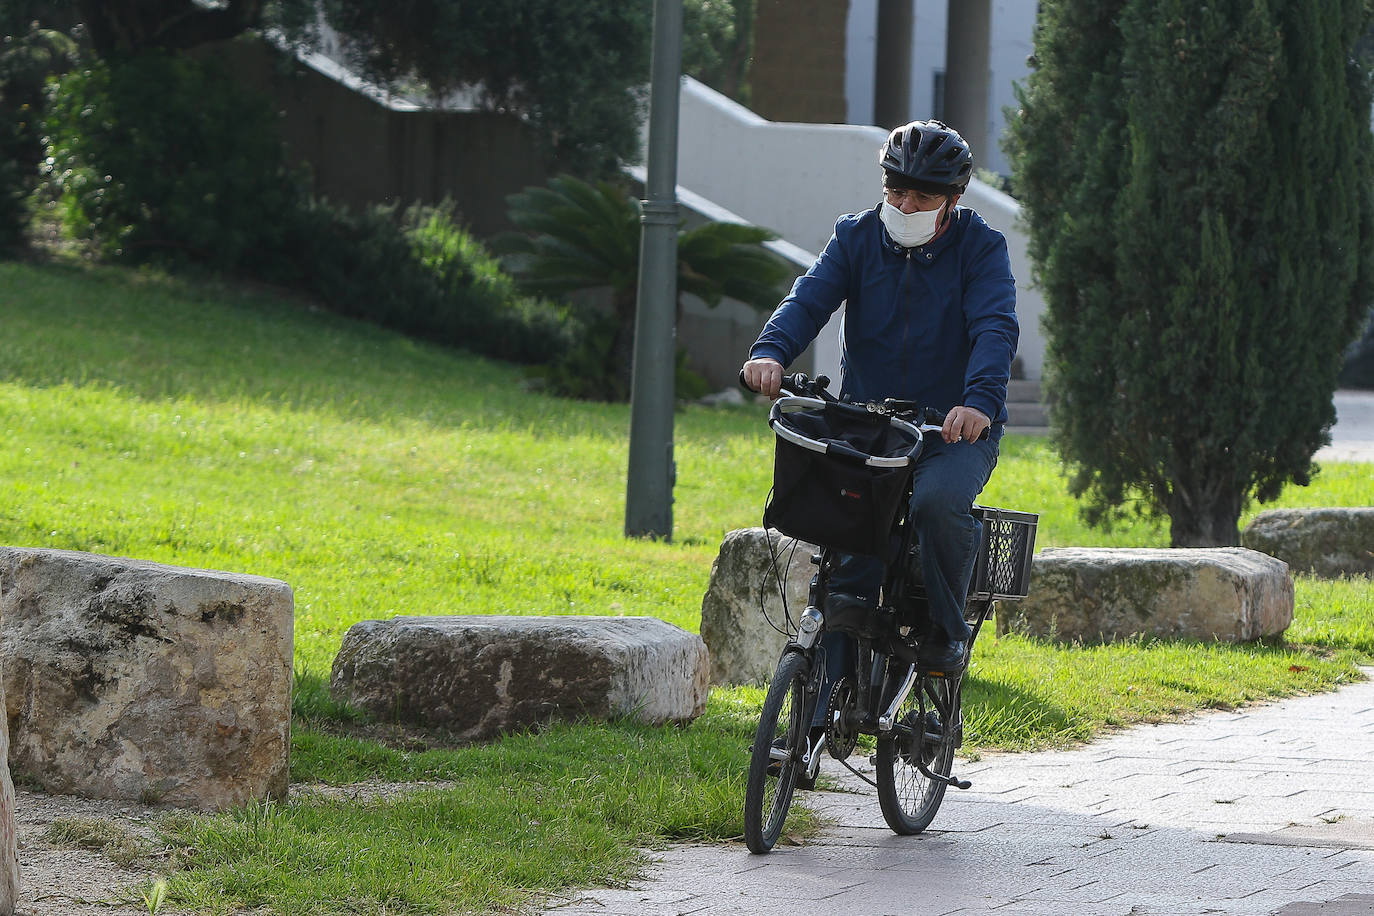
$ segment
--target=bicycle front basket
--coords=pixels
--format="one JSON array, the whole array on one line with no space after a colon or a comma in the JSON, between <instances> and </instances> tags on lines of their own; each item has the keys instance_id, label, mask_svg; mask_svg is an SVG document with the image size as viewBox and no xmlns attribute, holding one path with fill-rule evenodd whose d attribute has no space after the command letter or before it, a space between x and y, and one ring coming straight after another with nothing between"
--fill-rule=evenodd
<instances>
[{"instance_id":1,"label":"bicycle front basket","mask_svg":"<svg viewBox=\"0 0 1374 916\"><path fill-rule=\"evenodd\" d=\"M824 402L817 399L788 397L776 401L768 420L776 435L774 488L764 514L764 524L803 541L848 553L885 556L893 519L904 497L921 443L921 432L913 425L850 405Z\"/></svg>"}]
</instances>

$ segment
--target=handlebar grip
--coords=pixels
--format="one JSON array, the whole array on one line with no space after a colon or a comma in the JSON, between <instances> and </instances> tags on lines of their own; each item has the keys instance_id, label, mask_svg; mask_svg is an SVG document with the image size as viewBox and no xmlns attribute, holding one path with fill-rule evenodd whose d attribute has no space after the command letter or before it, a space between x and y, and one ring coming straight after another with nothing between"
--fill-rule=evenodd
<instances>
[{"instance_id":1,"label":"handlebar grip","mask_svg":"<svg viewBox=\"0 0 1374 916\"><path fill-rule=\"evenodd\" d=\"M931 425L943 426L948 414L933 408L925 408L925 415L924 422ZM990 436L991 426L983 429L979 436L977 441L984 441L988 440Z\"/></svg>"},{"instance_id":2,"label":"handlebar grip","mask_svg":"<svg viewBox=\"0 0 1374 916\"><path fill-rule=\"evenodd\" d=\"M784 374L781 380L781 389L785 392L811 396L822 396L830 381L827 376L821 375L813 380L804 373ZM741 387L754 393L760 393L755 389L749 386L746 381L744 369L740 368L738 375L738 381Z\"/></svg>"},{"instance_id":3,"label":"handlebar grip","mask_svg":"<svg viewBox=\"0 0 1374 916\"><path fill-rule=\"evenodd\" d=\"M788 391L804 391L811 383L809 378L802 372L789 375L783 375L781 381L781 388ZM740 368L738 375L738 383L746 390L757 394L761 392L747 384L744 368Z\"/></svg>"},{"instance_id":4,"label":"handlebar grip","mask_svg":"<svg viewBox=\"0 0 1374 916\"><path fill-rule=\"evenodd\" d=\"M887 399L884 403L888 408L899 411L904 410L910 410L915 412L918 419L918 425L943 426L948 414L935 408L926 407L922 408L916 406L915 402ZM985 441L990 437L991 425L982 431L979 437L979 441Z\"/></svg>"}]
</instances>

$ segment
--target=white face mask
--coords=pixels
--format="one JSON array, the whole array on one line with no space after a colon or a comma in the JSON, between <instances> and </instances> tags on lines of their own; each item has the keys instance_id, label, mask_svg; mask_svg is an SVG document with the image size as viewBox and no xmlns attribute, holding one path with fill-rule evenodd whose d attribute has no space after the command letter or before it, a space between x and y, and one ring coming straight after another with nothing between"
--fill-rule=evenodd
<instances>
[{"instance_id":1,"label":"white face mask","mask_svg":"<svg viewBox=\"0 0 1374 916\"><path fill-rule=\"evenodd\" d=\"M943 204L938 209L927 211L917 211L907 215L896 207L885 201L881 205L880 217L883 224L894 241L903 247L913 247L925 244L935 235L941 215L945 208Z\"/></svg>"}]
</instances>

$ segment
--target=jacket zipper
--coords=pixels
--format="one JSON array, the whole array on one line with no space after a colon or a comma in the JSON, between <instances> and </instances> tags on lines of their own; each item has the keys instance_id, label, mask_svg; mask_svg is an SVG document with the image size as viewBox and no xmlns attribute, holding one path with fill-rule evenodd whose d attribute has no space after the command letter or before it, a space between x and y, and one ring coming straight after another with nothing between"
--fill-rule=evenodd
<instances>
[{"instance_id":1,"label":"jacket zipper","mask_svg":"<svg viewBox=\"0 0 1374 916\"><path fill-rule=\"evenodd\" d=\"M901 309L904 321L900 363L902 370L900 382L904 389L899 394L890 395L906 398L915 389L911 381L908 362L910 349L909 344L911 321L911 308L910 297L904 294L904 290L909 288L908 282L911 278L912 262L912 249L907 247L902 276L898 286L898 300L897 307Z\"/></svg>"}]
</instances>

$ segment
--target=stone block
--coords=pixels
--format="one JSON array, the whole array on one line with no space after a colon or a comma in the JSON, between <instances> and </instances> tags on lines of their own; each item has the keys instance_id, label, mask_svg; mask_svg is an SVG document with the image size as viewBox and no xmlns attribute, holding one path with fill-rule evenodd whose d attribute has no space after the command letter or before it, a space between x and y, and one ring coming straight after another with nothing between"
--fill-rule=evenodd
<instances>
[{"instance_id":1,"label":"stone block","mask_svg":"<svg viewBox=\"0 0 1374 916\"><path fill-rule=\"evenodd\" d=\"M709 585L703 600L700 631L711 657L711 681L715 684L768 684L788 639L782 629L795 629L796 620L807 605L810 581L817 568L809 561L818 548L763 528L733 530L726 535L712 569ZM787 600L787 614L783 609L783 594Z\"/></svg>"},{"instance_id":2,"label":"stone block","mask_svg":"<svg viewBox=\"0 0 1374 916\"><path fill-rule=\"evenodd\" d=\"M1309 572L1318 576L1332 578L1357 575L1374 576L1374 507L1318 508L1269 510L1258 514L1242 532L1241 541L1245 547L1265 553L1285 561L1295 573Z\"/></svg>"},{"instance_id":3,"label":"stone block","mask_svg":"<svg viewBox=\"0 0 1374 916\"><path fill-rule=\"evenodd\" d=\"M15 806L15 792L8 763L9 739L6 718L0 716L0 916L13 916L20 890L17 851L17 824ZM0 678L0 709L4 709L3 678Z\"/></svg>"},{"instance_id":4,"label":"stone block","mask_svg":"<svg viewBox=\"0 0 1374 916\"><path fill-rule=\"evenodd\" d=\"M463 740L479 740L527 728L546 720L632 716L650 723L690 720L703 713L709 689L709 658L701 638L656 618L571 616L550 617L466 615L460 616L409 616L358 622L347 631L331 672L331 689L335 698L365 710L380 719L447 728Z\"/></svg>"},{"instance_id":5,"label":"stone block","mask_svg":"<svg viewBox=\"0 0 1374 916\"><path fill-rule=\"evenodd\" d=\"M1064 548L1042 550L1034 557L1029 596L1018 603L998 603L997 630L1063 641L1112 642L1140 636L1240 643L1280 634L1292 623L1294 604L1293 584L1286 563L1264 554L1241 548L1179 549Z\"/></svg>"},{"instance_id":6,"label":"stone block","mask_svg":"<svg viewBox=\"0 0 1374 916\"><path fill-rule=\"evenodd\" d=\"M13 772L51 792L109 799L156 801L208 811L268 798L285 799L288 782L294 597L286 582L256 576L184 568L69 551L0 547L0 643Z\"/></svg>"}]
</instances>

